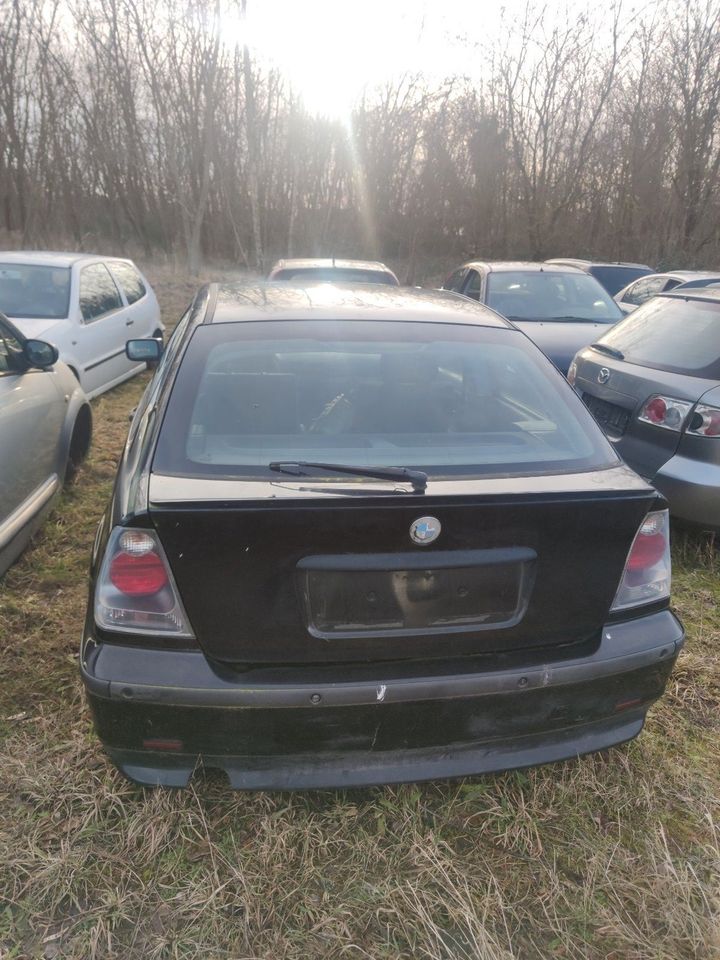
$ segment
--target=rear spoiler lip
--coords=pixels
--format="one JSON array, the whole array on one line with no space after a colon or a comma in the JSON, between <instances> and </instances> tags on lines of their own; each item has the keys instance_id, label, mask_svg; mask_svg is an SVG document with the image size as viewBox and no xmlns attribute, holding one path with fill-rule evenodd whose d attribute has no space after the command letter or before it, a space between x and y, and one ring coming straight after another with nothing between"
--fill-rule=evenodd
<instances>
[{"instance_id":1,"label":"rear spoiler lip","mask_svg":"<svg viewBox=\"0 0 720 960\"><path fill-rule=\"evenodd\" d=\"M227 478L176 476L152 472L149 477L147 500L149 510L209 508L236 503L246 507L271 503L279 506L283 501L314 500L338 503L345 506L357 498L362 506L365 498L356 496L359 491L367 490L368 498L398 505L398 494L384 481L350 481L346 478L330 481L273 477L241 478ZM549 473L524 476L489 476L470 479L465 478L429 479L427 490L422 499L425 510L433 498L445 500L452 498L459 503L466 497L471 497L473 503L521 498L536 501L563 499L644 498L660 496L649 481L642 478L623 463L618 463L579 473ZM342 494L352 488L355 497ZM409 495L403 502L412 500Z\"/></svg>"}]
</instances>

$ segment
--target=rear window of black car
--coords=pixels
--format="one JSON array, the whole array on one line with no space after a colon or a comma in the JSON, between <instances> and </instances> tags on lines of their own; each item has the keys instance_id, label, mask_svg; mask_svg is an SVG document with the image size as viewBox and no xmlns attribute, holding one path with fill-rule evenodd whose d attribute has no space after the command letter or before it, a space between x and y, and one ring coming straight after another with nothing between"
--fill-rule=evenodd
<instances>
[{"instance_id":1,"label":"rear window of black car","mask_svg":"<svg viewBox=\"0 0 720 960\"><path fill-rule=\"evenodd\" d=\"M415 466L434 476L516 475L589 470L617 463L617 458L578 398L542 354L518 331L439 323L374 321L297 320L232 323L198 327L182 360L160 434L153 467L155 472L189 476L272 476L267 465L274 460L309 460L357 466Z\"/></svg>"},{"instance_id":2,"label":"rear window of black car","mask_svg":"<svg viewBox=\"0 0 720 960\"><path fill-rule=\"evenodd\" d=\"M272 276L275 281L310 283L319 282L344 283L376 283L397 286L397 282L393 275L382 271L377 271L347 268L302 268L282 270Z\"/></svg>"},{"instance_id":3,"label":"rear window of black car","mask_svg":"<svg viewBox=\"0 0 720 960\"><path fill-rule=\"evenodd\" d=\"M600 338L600 342L621 352L625 360L646 367L710 379L720 379L720 303L671 297L658 297L647 302Z\"/></svg>"},{"instance_id":4,"label":"rear window of black car","mask_svg":"<svg viewBox=\"0 0 720 960\"><path fill-rule=\"evenodd\" d=\"M623 287L635 280L652 272L645 268L641 268L614 266L591 266L589 269L590 274L598 280L612 296L619 292Z\"/></svg>"}]
</instances>

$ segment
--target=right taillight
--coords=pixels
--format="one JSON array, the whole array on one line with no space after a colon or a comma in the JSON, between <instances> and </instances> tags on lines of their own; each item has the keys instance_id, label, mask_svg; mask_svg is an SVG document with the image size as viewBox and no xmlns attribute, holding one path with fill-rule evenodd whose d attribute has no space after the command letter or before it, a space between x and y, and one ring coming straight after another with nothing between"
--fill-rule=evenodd
<instances>
[{"instance_id":1,"label":"right taillight","mask_svg":"<svg viewBox=\"0 0 720 960\"><path fill-rule=\"evenodd\" d=\"M639 528L628 556L622 578L611 609L617 611L670 598L671 570L668 510L649 512Z\"/></svg>"},{"instance_id":2,"label":"right taillight","mask_svg":"<svg viewBox=\"0 0 720 960\"><path fill-rule=\"evenodd\" d=\"M720 437L720 408L708 405L698 404L693 412L687 427L687 433L700 436L709 437Z\"/></svg>"},{"instance_id":3,"label":"right taillight","mask_svg":"<svg viewBox=\"0 0 720 960\"><path fill-rule=\"evenodd\" d=\"M193 638L193 634L163 549L155 530L122 528L118 526L110 534L95 590L95 622L103 629L128 633Z\"/></svg>"}]
</instances>

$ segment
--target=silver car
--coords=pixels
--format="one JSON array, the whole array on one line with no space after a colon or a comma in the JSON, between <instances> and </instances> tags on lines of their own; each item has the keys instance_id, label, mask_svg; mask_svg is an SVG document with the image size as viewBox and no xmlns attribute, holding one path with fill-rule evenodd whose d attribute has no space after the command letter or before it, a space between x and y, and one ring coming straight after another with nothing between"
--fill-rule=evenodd
<instances>
[{"instance_id":1,"label":"silver car","mask_svg":"<svg viewBox=\"0 0 720 960\"><path fill-rule=\"evenodd\" d=\"M89 448L92 430L92 416L88 399L69 368L59 361L57 348L40 340L26 339L4 315L0 314L0 577L20 554L52 505L65 480L71 478Z\"/></svg>"},{"instance_id":2,"label":"silver car","mask_svg":"<svg viewBox=\"0 0 720 960\"><path fill-rule=\"evenodd\" d=\"M615 299L623 313L627 315L632 312L639 306L661 293L680 288L684 290L699 287L705 287L720 282L720 272L679 270L647 275L630 283L615 295Z\"/></svg>"},{"instance_id":3,"label":"silver car","mask_svg":"<svg viewBox=\"0 0 720 960\"><path fill-rule=\"evenodd\" d=\"M708 287L665 293L652 299L576 355L567 376L623 459L667 497L674 517L696 525L720 532L720 289Z\"/></svg>"}]
</instances>

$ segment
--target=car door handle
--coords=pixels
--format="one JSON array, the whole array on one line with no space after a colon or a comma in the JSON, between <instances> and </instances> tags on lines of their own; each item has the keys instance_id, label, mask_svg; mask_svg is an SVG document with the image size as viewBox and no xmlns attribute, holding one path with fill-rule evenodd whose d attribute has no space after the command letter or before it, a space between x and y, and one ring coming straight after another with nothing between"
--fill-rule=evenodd
<instances>
[{"instance_id":1,"label":"car door handle","mask_svg":"<svg viewBox=\"0 0 720 960\"><path fill-rule=\"evenodd\" d=\"M130 326L133 325L134 321L135 320L129 319L131 320L126 320L126 326Z\"/></svg>"}]
</instances>

